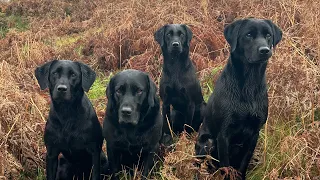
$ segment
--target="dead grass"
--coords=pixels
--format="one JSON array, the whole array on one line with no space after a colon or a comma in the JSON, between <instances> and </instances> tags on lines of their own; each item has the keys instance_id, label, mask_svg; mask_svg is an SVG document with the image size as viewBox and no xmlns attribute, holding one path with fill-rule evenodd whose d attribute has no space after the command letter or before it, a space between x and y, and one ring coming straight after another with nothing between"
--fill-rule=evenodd
<instances>
[{"instance_id":1,"label":"dead grass","mask_svg":"<svg viewBox=\"0 0 320 180\"><path fill-rule=\"evenodd\" d=\"M213 88L213 84L228 55L228 49L222 33L224 26L235 19L252 16L271 19L283 29L284 38L277 48L268 66L267 74L269 89L269 120L260 133L260 139L250 166L249 179L320 179L320 159L319 94L320 16L320 1L302 0L286 1L288 0L246 1L227 0L223 1L210 1L206 0L192 1L181 0L177 1L163 0L152 1L134 0L124 2L120 0L111 1L99 0L94 1L74 0L15 0L10 3L0 3L2 13L0 17L1 33L6 36L0 40L0 180L4 176L10 179L40 179L44 169L44 159L46 151L42 139L48 108L49 99L47 92L40 92L33 73L36 66L54 58L63 59L76 59L87 63L106 76L111 72L127 68L135 68L149 72L157 83L161 75L162 58L159 47L153 39L153 33L161 26L168 23L187 23L195 33L190 48L192 58L197 68L206 98ZM201 179L220 179L220 173L208 174L204 168L194 168L194 137L188 138L185 134L177 141L174 151L167 152L158 179L192 179L193 174L200 173ZM104 95L93 101L101 121L104 114L105 100Z\"/></svg>"}]
</instances>

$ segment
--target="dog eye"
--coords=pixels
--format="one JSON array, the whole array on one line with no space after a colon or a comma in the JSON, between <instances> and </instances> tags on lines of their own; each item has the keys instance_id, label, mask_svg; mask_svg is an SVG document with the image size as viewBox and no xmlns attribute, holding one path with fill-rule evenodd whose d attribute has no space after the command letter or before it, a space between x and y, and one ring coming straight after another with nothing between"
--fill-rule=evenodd
<instances>
[{"instance_id":1,"label":"dog eye","mask_svg":"<svg viewBox=\"0 0 320 180\"><path fill-rule=\"evenodd\" d=\"M251 33L247 33L246 36L248 38L252 38L252 34Z\"/></svg>"},{"instance_id":2,"label":"dog eye","mask_svg":"<svg viewBox=\"0 0 320 180\"><path fill-rule=\"evenodd\" d=\"M72 72L71 77L76 77L76 75L77 74L73 73Z\"/></svg>"},{"instance_id":3,"label":"dog eye","mask_svg":"<svg viewBox=\"0 0 320 180\"><path fill-rule=\"evenodd\" d=\"M271 38L271 34L270 36L269 32L266 36L267 39Z\"/></svg>"},{"instance_id":4,"label":"dog eye","mask_svg":"<svg viewBox=\"0 0 320 180\"><path fill-rule=\"evenodd\" d=\"M120 95L121 94L121 90L119 89L117 89L116 92L117 95Z\"/></svg>"},{"instance_id":5,"label":"dog eye","mask_svg":"<svg viewBox=\"0 0 320 180\"><path fill-rule=\"evenodd\" d=\"M140 89L138 89L137 92L138 95L142 94L143 91Z\"/></svg>"},{"instance_id":6,"label":"dog eye","mask_svg":"<svg viewBox=\"0 0 320 180\"><path fill-rule=\"evenodd\" d=\"M167 36L170 37L171 35L171 33L168 33Z\"/></svg>"},{"instance_id":7,"label":"dog eye","mask_svg":"<svg viewBox=\"0 0 320 180\"><path fill-rule=\"evenodd\" d=\"M55 76L59 73L55 72L51 74L53 75L54 76Z\"/></svg>"}]
</instances>

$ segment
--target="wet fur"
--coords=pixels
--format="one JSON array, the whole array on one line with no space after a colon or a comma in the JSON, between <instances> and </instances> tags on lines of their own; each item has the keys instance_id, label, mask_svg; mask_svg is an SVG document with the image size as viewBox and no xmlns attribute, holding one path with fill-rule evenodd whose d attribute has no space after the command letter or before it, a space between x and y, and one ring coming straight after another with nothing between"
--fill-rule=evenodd
<instances>
[{"instance_id":1,"label":"wet fur","mask_svg":"<svg viewBox=\"0 0 320 180\"><path fill-rule=\"evenodd\" d=\"M167 117L169 121L172 129L175 133L180 133L185 129L184 124L186 124L193 128L186 127L187 132L193 132L193 130L197 131L202 121L201 112L200 114L201 108L205 105L203 98L199 81L196 75L196 70L189 56L189 52L190 42L192 38L192 32L185 24L169 24L160 28L155 34L155 39L161 47L164 60L163 64L161 80L160 81L160 96L163 102L162 108L162 112L164 124L164 131L166 134L170 134L169 128L167 122ZM174 49L172 42L179 42L179 46ZM172 105L173 111L169 110ZM169 32L172 34L168 37Z\"/></svg>"},{"instance_id":2,"label":"wet fur","mask_svg":"<svg viewBox=\"0 0 320 180\"><path fill-rule=\"evenodd\" d=\"M280 29L269 20L250 19L238 20L226 27L224 33L227 40L231 47L231 52L227 63L215 85L215 89L213 93L210 97L204 113L205 117L204 121L199 131L198 138L195 147L197 155L202 155L209 154L221 162L215 162L215 166L220 167L226 167L231 166L238 170L242 175L242 179L245 179L247 168L254 151L259 135L260 128L266 123L268 112L268 97L265 71L267 66L267 59L271 56L272 51L265 56L260 55L256 52L260 46L268 46L271 50L278 44L282 37L282 33ZM271 37L267 37L265 30L270 31ZM249 30L255 29L254 32Z\"/></svg>"},{"instance_id":3,"label":"wet fur","mask_svg":"<svg viewBox=\"0 0 320 180\"><path fill-rule=\"evenodd\" d=\"M103 138L102 135L102 130L94 109L84 91L88 91L95 79L95 74L93 70L85 64L78 62L74 62L66 60L54 60L44 64L36 69L35 74L41 89L45 89L49 87L51 98L50 110L44 133L44 139L47 151L46 160L46 165L47 179L51 180L67 178L68 180L72 176L89 178L92 166L94 163L92 179L96 180L100 179L100 156ZM68 88L64 95L57 93L57 83L64 83ZM71 69L78 75L71 80L71 76L62 76L62 72L66 72ZM58 169L58 156L61 152L66 161ZM53 71L57 72L54 75Z\"/></svg>"},{"instance_id":4,"label":"wet fur","mask_svg":"<svg viewBox=\"0 0 320 180\"><path fill-rule=\"evenodd\" d=\"M108 101L105 119L103 129L104 136L107 142L107 151L110 168L113 179L119 179L117 173L122 170L122 166L132 168L139 165L139 170L142 170L142 179L146 179L151 172L151 170L154 165L154 161L157 160L157 155L159 151L159 142L162 132L162 122L159 110L159 98L156 94L156 87L154 83L147 74L136 70L125 70L115 75L110 81L107 90ZM122 102L118 101L122 98L117 98L116 90L117 84L121 84L127 87L132 87L132 84L137 84L144 85L143 89L146 89L146 94L139 109L136 109L140 115L136 125L119 124L119 112ZM136 101L133 99L139 98L129 93L131 97L126 99L130 99L129 105L133 105Z\"/></svg>"}]
</instances>

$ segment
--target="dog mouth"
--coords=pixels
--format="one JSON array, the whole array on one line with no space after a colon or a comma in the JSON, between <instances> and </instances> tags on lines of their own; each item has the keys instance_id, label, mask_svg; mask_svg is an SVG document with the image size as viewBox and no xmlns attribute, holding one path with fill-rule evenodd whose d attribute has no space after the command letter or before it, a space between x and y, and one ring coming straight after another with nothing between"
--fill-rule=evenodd
<instances>
[{"instance_id":1,"label":"dog mouth","mask_svg":"<svg viewBox=\"0 0 320 180\"><path fill-rule=\"evenodd\" d=\"M256 64L265 63L269 60L267 59L261 59L263 60L252 61L248 61L252 64Z\"/></svg>"},{"instance_id":2,"label":"dog mouth","mask_svg":"<svg viewBox=\"0 0 320 180\"><path fill-rule=\"evenodd\" d=\"M137 126L138 122L137 121L133 121L129 120L129 121L122 118L119 119L119 124L123 127L133 128L133 127Z\"/></svg>"},{"instance_id":3,"label":"dog mouth","mask_svg":"<svg viewBox=\"0 0 320 180\"><path fill-rule=\"evenodd\" d=\"M128 127L133 127L137 126L139 117L135 116L123 116L122 114L119 118L119 123L121 126Z\"/></svg>"},{"instance_id":4,"label":"dog mouth","mask_svg":"<svg viewBox=\"0 0 320 180\"><path fill-rule=\"evenodd\" d=\"M268 53L270 54L260 55L260 59L269 59L271 57L272 53Z\"/></svg>"},{"instance_id":5,"label":"dog mouth","mask_svg":"<svg viewBox=\"0 0 320 180\"><path fill-rule=\"evenodd\" d=\"M182 48L178 47L171 47L170 50L171 53L176 54L180 54L182 52Z\"/></svg>"},{"instance_id":6,"label":"dog mouth","mask_svg":"<svg viewBox=\"0 0 320 180\"><path fill-rule=\"evenodd\" d=\"M266 63L268 61L269 57L267 56L263 57L261 57L257 60L253 60L249 58L249 59L246 60L251 64L255 64Z\"/></svg>"},{"instance_id":7,"label":"dog mouth","mask_svg":"<svg viewBox=\"0 0 320 180\"><path fill-rule=\"evenodd\" d=\"M55 92L53 95L53 99L56 101L69 101L71 100L71 96L69 92Z\"/></svg>"}]
</instances>

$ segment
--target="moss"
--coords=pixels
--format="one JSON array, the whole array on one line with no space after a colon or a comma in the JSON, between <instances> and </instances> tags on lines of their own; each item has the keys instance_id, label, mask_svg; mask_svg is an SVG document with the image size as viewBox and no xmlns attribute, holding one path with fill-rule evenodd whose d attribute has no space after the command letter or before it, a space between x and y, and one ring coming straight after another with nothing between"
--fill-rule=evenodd
<instances>
[{"instance_id":1,"label":"moss","mask_svg":"<svg viewBox=\"0 0 320 180\"><path fill-rule=\"evenodd\" d=\"M42 169L38 168L38 174L36 180L45 180L46 179L46 175L44 169Z\"/></svg>"},{"instance_id":2,"label":"moss","mask_svg":"<svg viewBox=\"0 0 320 180\"><path fill-rule=\"evenodd\" d=\"M0 13L0 37L3 38L4 38L11 28L19 32L21 32L25 31L29 29L29 23L27 19L23 17L15 15L6 16L5 13Z\"/></svg>"},{"instance_id":3,"label":"moss","mask_svg":"<svg viewBox=\"0 0 320 180\"><path fill-rule=\"evenodd\" d=\"M106 77L102 75L98 76L96 79L89 92L88 91L88 96L90 100L96 100L105 97L105 95L106 87L111 78L113 74L112 73L107 77Z\"/></svg>"},{"instance_id":4,"label":"moss","mask_svg":"<svg viewBox=\"0 0 320 180\"><path fill-rule=\"evenodd\" d=\"M13 15L11 15L7 17L8 26L11 28L14 28L20 32L21 32L25 31L29 29L29 23L27 19L28 18L26 18L19 16Z\"/></svg>"},{"instance_id":5,"label":"moss","mask_svg":"<svg viewBox=\"0 0 320 180\"><path fill-rule=\"evenodd\" d=\"M72 36L58 37L55 43L56 46L62 48L60 47L65 47L69 45L71 45L77 42L81 37L82 36L77 35L76 36Z\"/></svg>"},{"instance_id":6,"label":"moss","mask_svg":"<svg viewBox=\"0 0 320 180\"><path fill-rule=\"evenodd\" d=\"M207 102L214 89L214 82L212 81L212 77L216 75L217 75L217 73L224 67L222 66L217 66L219 67L215 67L211 69L211 71L208 76L204 77L202 81L202 88L204 99Z\"/></svg>"}]
</instances>

